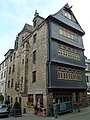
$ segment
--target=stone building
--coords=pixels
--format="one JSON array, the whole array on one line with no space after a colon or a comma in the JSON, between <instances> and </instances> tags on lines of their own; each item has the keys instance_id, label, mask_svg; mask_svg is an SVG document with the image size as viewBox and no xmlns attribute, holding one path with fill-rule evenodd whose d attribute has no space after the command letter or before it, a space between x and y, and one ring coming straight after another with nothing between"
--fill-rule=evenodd
<instances>
[{"instance_id":1,"label":"stone building","mask_svg":"<svg viewBox=\"0 0 90 120\"><path fill-rule=\"evenodd\" d=\"M13 103L14 97L12 97L16 95L15 86L16 77L15 70L16 60L15 62L16 58L15 59L16 55L16 54L14 49L9 49L7 53L6 52L5 57L7 60L7 72L6 70L7 75L6 82L6 99L9 99L11 103Z\"/></svg>"},{"instance_id":2,"label":"stone building","mask_svg":"<svg viewBox=\"0 0 90 120\"><path fill-rule=\"evenodd\" d=\"M82 37L85 34L83 30L77 20L68 4L65 5L65 6L56 13L52 15L50 15L45 19L41 17L37 11L35 11L35 13L33 21L33 26L26 24L25 25L22 31L19 33L15 42L15 47L13 51L8 58L8 59L12 59L9 57L13 55L16 50L15 71L13 74L9 74L10 69L13 69L14 62L13 60L10 64L9 60L8 68L7 87L7 95L14 98L18 97L23 107L27 106L27 102L30 106L35 106L39 107L46 108L47 114L49 116L52 112L53 101L57 102L56 103L60 102L71 101L74 103L79 102L82 106L86 106L87 104L86 93L87 87L85 79L85 66L84 49ZM15 89L14 86L12 91L9 87L9 81L13 81L11 80L13 79L15 85Z\"/></svg>"},{"instance_id":3,"label":"stone building","mask_svg":"<svg viewBox=\"0 0 90 120\"><path fill-rule=\"evenodd\" d=\"M87 105L87 101L86 94L87 87L85 79L85 65L84 52L84 48L83 44L82 37L85 34L77 20L68 4L65 5L65 6L56 13L52 15L50 15L45 19L39 16L38 12L33 20L34 24L34 30L28 39L29 39L29 43L30 47L29 52L28 59L28 103L29 101L31 105L37 105L39 101L40 102L40 106L46 108L47 110L47 115L50 115L52 110L53 101L57 102L56 103L60 102L71 101L74 103L78 103L79 102L82 106L86 106ZM39 25L39 21L41 22Z\"/></svg>"},{"instance_id":4,"label":"stone building","mask_svg":"<svg viewBox=\"0 0 90 120\"><path fill-rule=\"evenodd\" d=\"M27 60L27 43L25 43L23 44L24 39L27 37L30 32L30 30L31 26L27 24L26 23L22 30L17 36L15 42L14 49L10 49L5 55L7 60L7 78L6 89L7 99L9 99L12 104L14 103L17 98L20 104L24 103L23 102L22 96L27 96L26 89L27 87L23 85L26 85L28 71L27 73L27 66L28 68L27 63L29 61L25 61Z\"/></svg>"},{"instance_id":5,"label":"stone building","mask_svg":"<svg viewBox=\"0 0 90 120\"><path fill-rule=\"evenodd\" d=\"M6 95L5 96L6 91L5 93L6 89L5 91L6 79L6 74L7 68L6 63L7 63L6 59L1 63L0 64L0 94L1 92L4 97L4 100Z\"/></svg>"}]
</instances>

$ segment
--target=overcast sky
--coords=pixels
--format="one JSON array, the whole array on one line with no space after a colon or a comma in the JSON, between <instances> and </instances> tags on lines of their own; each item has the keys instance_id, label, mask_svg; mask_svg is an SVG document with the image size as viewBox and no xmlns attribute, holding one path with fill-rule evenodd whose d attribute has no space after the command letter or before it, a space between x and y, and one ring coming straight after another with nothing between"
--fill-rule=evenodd
<instances>
[{"instance_id":1,"label":"overcast sky","mask_svg":"<svg viewBox=\"0 0 90 120\"><path fill-rule=\"evenodd\" d=\"M53 14L60 10L67 2L70 5L68 6L73 6L72 9L73 12L78 21L82 28L85 32L85 35L83 37L83 41L85 50L85 54L89 60L90 58L90 44L89 40L90 18L89 10L90 12L90 4L89 0L0 0L0 64L4 59L4 55L9 49L13 49L14 45L14 42L18 33L21 31L25 23L31 24L32 26L32 22L34 15L36 9L39 13L39 15L45 18L49 16L51 14Z\"/></svg>"}]
</instances>

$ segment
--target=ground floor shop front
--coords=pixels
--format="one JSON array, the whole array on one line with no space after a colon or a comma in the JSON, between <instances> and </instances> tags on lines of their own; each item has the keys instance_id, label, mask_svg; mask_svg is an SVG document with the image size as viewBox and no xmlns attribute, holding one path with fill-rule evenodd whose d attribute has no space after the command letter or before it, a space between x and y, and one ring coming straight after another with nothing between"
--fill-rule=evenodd
<instances>
[{"instance_id":1,"label":"ground floor shop front","mask_svg":"<svg viewBox=\"0 0 90 120\"><path fill-rule=\"evenodd\" d=\"M48 91L46 95L42 93L40 93L38 92L37 94L33 93L32 94L28 94L27 102L28 106L30 106L29 112L31 111L31 107L33 109L33 113L37 114L35 112L35 110L40 112L43 114L41 115L46 115L48 116L53 115L53 104L56 103L61 103L69 101L73 102L72 103L72 105L79 103L80 105L80 107L84 107L88 105L87 101L87 97L86 90L78 89L48 89Z\"/></svg>"},{"instance_id":2,"label":"ground floor shop front","mask_svg":"<svg viewBox=\"0 0 90 120\"><path fill-rule=\"evenodd\" d=\"M22 108L22 109L26 109L26 112L34 114L38 114L38 113L42 115L46 115L49 116L53 115L53 104L56 103L61 103L71 101L73 105L77 103L81 104L80 105L80 107L84 107L88 105L87 100L87 96L86 89L63 89L57 88L59 89L55 88L48 88L43 94L43 91L39 91L35 92L35 91L30 94L30 93L27 95L23 95L19 94L18 96L8 96L8 98L11 104L14 103L15 99L17 98L17 99L20 104Z\"/></svg>"},{"instance_id":3,"label":"ground floor shop front","mask_svg":"<svg viewBox=\"0 0 90 120\"><path fill-rule=\"evenodd\" d=\"M81 106L79 107L84 107L88 106L87 99L87 97L86 90L78 89L49 89L48 94L48 99L47 97L48 101L48 108L47 106L48 110L48 115L49 115L53 114L53 104L56 103L61 103L71 101L73 106L73 110L74 109L76 104L79 104Z\"/></svg>"}]
</instances>

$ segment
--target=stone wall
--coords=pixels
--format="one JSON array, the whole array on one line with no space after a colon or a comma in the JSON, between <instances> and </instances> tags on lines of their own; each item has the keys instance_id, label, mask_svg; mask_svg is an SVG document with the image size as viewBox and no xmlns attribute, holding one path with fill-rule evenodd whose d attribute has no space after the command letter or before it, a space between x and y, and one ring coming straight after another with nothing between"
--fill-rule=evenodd
<instances>
[{"instance_id":1,"label":"stone wall","mask_svg":"<svg viewBox=\"0 0 90 120\"><path fill-rule=\"evenodd\" d=\"M47 26L48 25L44 24L42 26L35 31L29 39L30 48L29 51L29 58L28 63L29 61L28 70L28 94L44 94L42 95L46 96L46 75L47 77L46 73L47 55ZM35 71L36 71L36 82L32 83L32 72ZM33 51L36 50L36 61L37 62L33 63ZM34 35L37 34L36 42L34 44L33 41L33 35Z\"/></svg>"}]
</instances>

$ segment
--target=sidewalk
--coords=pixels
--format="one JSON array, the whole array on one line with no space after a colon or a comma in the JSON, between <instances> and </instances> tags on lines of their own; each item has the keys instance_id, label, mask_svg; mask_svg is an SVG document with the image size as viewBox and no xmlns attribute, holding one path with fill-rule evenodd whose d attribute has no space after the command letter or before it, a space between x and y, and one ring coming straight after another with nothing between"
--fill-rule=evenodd
<instances>
[{"instance_id":1,"label":"sidewalk","mask_svg":"<svg viewBox=\"0 0 90 120\"><path fill-rule=\"evenodd\" d=\"M58 115L57 118L53 117L45 117L33 115L27 114L22 115L25 116L26 116L32 120L58 120L56 119L61 120L82 120L84 119L80 118L84 116L84 118L86 114L90 114L90 105L89 107L83 108L80 109L80 111L79 113L77 109L75 110L71 113L64 114L62 115ZM89 118L90 118L90 117L89 116ZM28 120L28 119L27 118L27 120Z\"/></svg>"},{"instance_id":2,"label":"sidewalk","mask_svg":"<svg viewBox=\"0 0 90 120\"><path fill-rule=\"evenodd\" d=\"M90 114L90 105L89 107L81 108L80 107L80 112L78 112L78 109L75 109L72 113L68 113L60 116L59 114L57 119L64 120L74 120L74 119L72 118L76 117L76 119L75 120L77 120L78 120L78 117L79 116L85 116L86 114ZM79 119L80 120L81 120L83 119ZM80 117L80 118L81 118L82 117ZM54 120L55 120L55 119L54 118Z\"/></svg>"}]
</instances>

